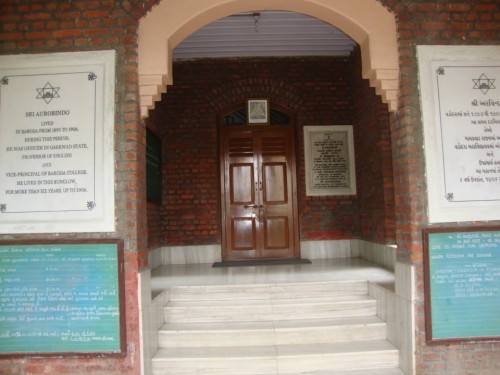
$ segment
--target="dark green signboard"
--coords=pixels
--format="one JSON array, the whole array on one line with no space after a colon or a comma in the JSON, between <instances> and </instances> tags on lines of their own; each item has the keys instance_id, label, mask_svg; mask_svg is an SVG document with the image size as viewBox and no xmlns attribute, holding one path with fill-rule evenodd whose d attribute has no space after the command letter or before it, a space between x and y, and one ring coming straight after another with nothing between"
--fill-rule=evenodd
<instances>
[{"instance_id":1,"label":"dark green signboard","mask_svg":"<svg viewBox=\"0 0 500 375\"><path fill-rule=\"evenodd\" d=\"M425 291L426 301L426 320L427 342L432 343L443 343L457 341L493 340L500 339L500 227L482 227L463 230L463 228L434 228L424 230Z\"/></svg>"},{"instance_id":2,"label":"dark green signboard","mask_svg":"<svg viewBox=\"0 0 500 375\"><path fill-rule=\"evenodd\" d=\"M86 240L70 242L61 241L57 242L40 241L32 242L0 242L0 356L32 355L123 354L125 346L122 288L123 246L121 240Z\"/></svg>"}]
</instances>

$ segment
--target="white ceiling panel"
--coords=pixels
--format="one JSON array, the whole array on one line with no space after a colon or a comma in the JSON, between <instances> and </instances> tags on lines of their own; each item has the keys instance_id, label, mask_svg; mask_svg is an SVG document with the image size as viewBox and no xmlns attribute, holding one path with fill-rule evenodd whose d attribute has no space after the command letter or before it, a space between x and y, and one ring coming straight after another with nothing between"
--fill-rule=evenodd
<instances>
[{"instance_id":1,"label":"white ceiling panel","mask_svg":"<svg viewBox=\"0 0 500 375\"><path fill-rule=\"evenodd\" d=\"M287 56L348 56L356 44L351 38L336 28L324 22L312 17L297 13L281 11L263 11L259 12L236 14L216 21L200 29L180 43L174 50L173 56L174 60L178 60L202 58L229 57Z\"/></svg>"}]
</instances>

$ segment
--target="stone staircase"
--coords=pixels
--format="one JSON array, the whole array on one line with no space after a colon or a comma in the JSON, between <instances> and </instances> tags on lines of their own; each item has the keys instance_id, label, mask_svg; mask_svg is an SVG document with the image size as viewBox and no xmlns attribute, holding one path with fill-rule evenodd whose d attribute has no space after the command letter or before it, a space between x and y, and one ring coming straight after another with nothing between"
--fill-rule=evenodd
<instances>
[{"instance_id":1,"label":"stone staircase","mask_svg":"<svg viewBox=\"0 0 500 375\"><path fill-rule=\"evenodd\" d=\"M165 323L159 333L159 349L153 359L153 375L229 374L234 375L308 374L313 375L405 375L399 369L399 354L397 349L386 340L387 332L386 323L377 317L376 300L368 296L368 282L327 282L213 286L174 287L170 289L170 301L164 308Z\"/></svg>"}]
</instances>

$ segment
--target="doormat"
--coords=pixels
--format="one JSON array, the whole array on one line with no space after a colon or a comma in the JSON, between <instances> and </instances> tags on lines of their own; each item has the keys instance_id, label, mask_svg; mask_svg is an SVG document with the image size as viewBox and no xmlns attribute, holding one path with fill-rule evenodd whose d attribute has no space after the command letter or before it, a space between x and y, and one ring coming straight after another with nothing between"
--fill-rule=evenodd
<instances>
[{"instance_id":1,"label":"doormat","mask_svg":"<svg viewBox=\"0 0 500 375\"><path fill-rule=\"evenodd\" d=\"M217 262L213 263L212 268L233 267L256 266L279 265L284 265L307 264L311 264L311 261L307 259L275 259L267 260L263 259L261 260L255 260L233 261L227 261Z\"/></svg>"}]
</instances>

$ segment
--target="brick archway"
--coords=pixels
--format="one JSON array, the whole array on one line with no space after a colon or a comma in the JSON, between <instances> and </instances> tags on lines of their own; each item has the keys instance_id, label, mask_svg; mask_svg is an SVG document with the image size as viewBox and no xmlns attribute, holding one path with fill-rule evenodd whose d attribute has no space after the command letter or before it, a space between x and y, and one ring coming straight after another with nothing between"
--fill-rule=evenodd
<instances>
[{"instance_id":1,"label":"brick archway","mask_svg":"<svg viewBox=\"0 0 500 375\"><path fill-rule=\"evenodd\" d=\"M251 80L253 79L242 79L235 82L229 82L213 88L204 99L211 104L215 111L220 112L228 108L243 102L249 97L267 97L274 103L294 111L298 110L302 101L302 96L300 90L282 81L267 79Z\"/></svg>"},{"instance_id":2,"label":"brick archway","mask_svg":"<svg viewBox=\"0 0 500 375\"><path fill-rule=\"evenodd\" d=\"M360 45L362 57L362 74L365 79L369 79L371 85L388 105L391 111L396 111L399 82L399 72L396 27L395 16L375 0L360 0L352 3L341 0L199 0L195 1L177 0L163 0L141 19L139 27L139 76L141 115L147 117L149 109L154 108L155 101L159 100L167 85L172 83L172 52L176 45L198 29L220 18L236 13L257 10L286 10L306 14L322 20L339 28L352 38Z\"/></svg>"}]
</instances>

